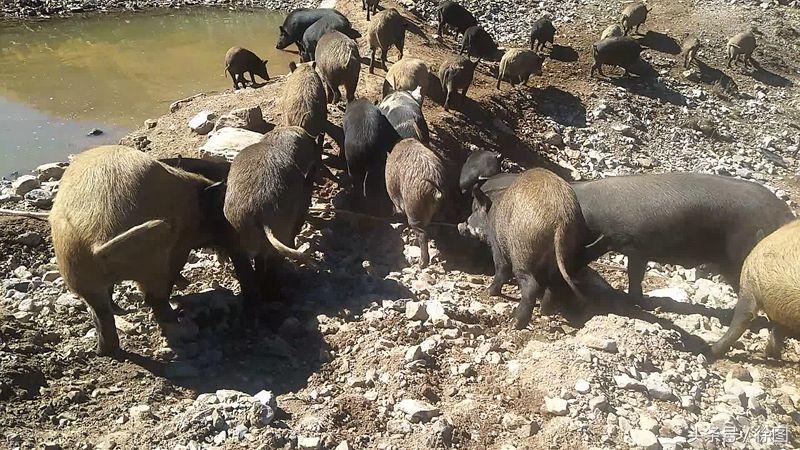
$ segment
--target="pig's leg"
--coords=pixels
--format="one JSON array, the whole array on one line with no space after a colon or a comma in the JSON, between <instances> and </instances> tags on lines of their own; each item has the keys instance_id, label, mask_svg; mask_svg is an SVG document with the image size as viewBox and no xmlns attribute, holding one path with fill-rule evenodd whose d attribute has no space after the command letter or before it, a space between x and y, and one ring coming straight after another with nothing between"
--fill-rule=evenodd
<instances>
[{"instance_id":1,"label":"pig's leg","mask_svg":"<svg viewBox=\"0 0 800 450\"><path fill-rule=\"evenodd\" d=\"M242 251L237 250L235 251L229 251L229 256L234 267L234 271L241 287L241 293L245 310L250 310L259 303L260 297L257 286L256 275L251 264L248 256Z\"/></svg>"},{"instance_id":2,"label":"pig's leg","mask_svg":"<svg viewBox=\"0 0 800 450\"><path fill-rule=\"evenodd\" d=\"M775 359L780 359L785 340L787 336L786 330L781 326L777 324L773 324L772 328L771 328L768 341L765 350L766 356Z\"/></svg>"},{"instance_id":3,"label":"pig's leg","mask_svg":"<svg viewBox=\"0 0 800 450\"><path fill-rule=\"evenodd\" d=\"M88 305L96 331L97 336L96 353L102 356L114 354L120 350L119 343L119 339L116 328L113 313L110 306L112 300L109 294L110 289L105 292L82 295Z\"/></svg>"},{"instance_id":4,"label":"pig's leg","mask_svg":"<svg viewBox=\"0 0 800 450\"><path fill-rule=\"evenodd\" d=\"M739 295L737 303L735 307L733 318L729 327L725 334L711 348L712 355L719 357L729 350L733 343L737 341L749 326L752 321L756 316L757 312L757 304L754 298L750 293L743 290Z\"/></svg>"},{"instance_id":5,"label":"pig's leg","mask_svg":"<svg viewBox=\"0 0 800 450\"><path fill-rule=\"evenodd\" d=\"M255 74L251 71L249 71L250 76L252 85L254 85L255 87L256 83Z\"/></svg>"},{"instance_id":6,"label":"pig's leg","mask_svg":"<svg viewBox=\"0 0 800 450\"><path fill-rule=\"evenodd\" d=\"M356 80L348 81L348 82L345 87L346 93L346 99L348 103L354 100L356 91L357 79Z\"/></svg>"},{"instance_id":7,"label":"pig's leg","mask_svg":"<svg viewBox=\"0 0 800 450\"><path fill-rule=\"evenodd\" d=\"M628 255L628 276L629 284L628 291L629 295L635 302L639 302L642 297L642 283L645 273L647 264L647 260L637 255Z\"/></svg>"},{"instance_id":8,"label":"pig's leg","mask_svg":"<svg viewBox=\"0 0 800 450\"><path fill-rule=\"evenodd\" d=\"M371 50L371 56L369 69L369 73L374 73L374 67L376 50L378 49L374 48L372 49Z\"/></svg>"},{"instance_id":9,"label":"pig's leg","mask_svg":"<svg viewBox=\"0 0 800 450\"><path fill-rule=\"evenodd\" d=\"M428 266L430 262L430 256L428 244L428 239L426 231L422 226L418 225L411 226L415 232L417 236L417 243L420 248L421 253L420 258L420 267L424 268Z\"/></svg>"},{"instance_id":10,"label":"pig's leg","mask_svg":"<svg viewBox=\"0 0 800 450\"><path fill-rule=\"evenodd\" d=\"M437 34L441 40L442 37L443 25L444 25L443 20L439 19Z\"/></svg>"},{"instance_id":11,"label":"pig's leg","mask_svg":"<svg viewBox=\"0 0 800 450\"><path fill-rule=\"evenodd\" d=\"M383 70L388 70L387 59L387 55L389 48L383 48L382 46L381 51L381 61ZM402 56L402 49L400 52Z\"/></svg>"},{"instance_id":12,"label":"pig's leg","mask_svg":"<svg viewBox=\"0 0 800 450\"><path fill-rule=\"evenodd\" d=\"M521 292L521 299L515 311L515 328L519 330L526 328L530 321L537 298L542 294L543 288L533 275L529 273L518 272L516 275Z\"/></svg>"},{"instance_id":13,"label":"pig's leg","mask_svg":"<svg viewBox=\"0 0 800 450\"><path fill-rule=\"evenodd\" d=\"M511 279L512 271L512 267L510 263L500 250L493 245L492 248L492 253L495 269L495 274L493 280L488 289L489 296L499 296L502 290L502 286Z\"/></svg>"}]
</instances>

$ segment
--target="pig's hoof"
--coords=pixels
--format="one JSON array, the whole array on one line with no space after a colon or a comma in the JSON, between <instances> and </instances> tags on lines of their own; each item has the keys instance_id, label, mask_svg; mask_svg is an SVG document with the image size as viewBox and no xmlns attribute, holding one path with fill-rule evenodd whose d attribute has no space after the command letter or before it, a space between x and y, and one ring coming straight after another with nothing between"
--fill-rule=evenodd
<instances>
[{"instance_id":1,"label":"pig's hoof","mask_svg":"<svg viewBox=\"0 0 800 450\"><path fill-rule=\"evenodd\" d=\"M521 330L525 329L528 325L530 321L530 318L523 319L518 317L515 321L515 325L514 326L516 330Z\"/></svg>"},{"instance_id":2,"label":"pig's hoof","mask_svg":"<svg viewBox=\"0 0 800 450\"><path fill-rule=\"evenodd\" d=\"M491 285L488 289L487 291L489 296L500 296L502 290L500 286Z\"/></svg>"}]
</instances>

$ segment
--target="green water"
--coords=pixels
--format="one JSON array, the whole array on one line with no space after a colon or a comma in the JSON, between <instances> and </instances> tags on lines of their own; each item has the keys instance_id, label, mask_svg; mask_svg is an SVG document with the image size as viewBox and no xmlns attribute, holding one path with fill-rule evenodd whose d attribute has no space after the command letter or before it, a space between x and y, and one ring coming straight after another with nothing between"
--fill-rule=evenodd
<instances>
[{"instance_id":1,"label":"green water","mask_svg":"<svg viewBox=\"0 0 800 450\"><path fill-rule=\"evenodd\" d=\"M232 45L252 49L263 59L267 59L270 76L286 74L288 62L297 58L295 54L275 49L278 26L283 20L284 14L265 11L234 11L208 8L97 15L36 23L0 25L0 176L31 169L41 163L62 160L68 155L96 145L115 142L127 132L142 125L144 120L165 114L173 101L200 92L209 92L231 88L233 82L223 74L225 53ZM93 128L103 129L104 135L87 138L86 133Z\"/></svg>"}]
</instances>

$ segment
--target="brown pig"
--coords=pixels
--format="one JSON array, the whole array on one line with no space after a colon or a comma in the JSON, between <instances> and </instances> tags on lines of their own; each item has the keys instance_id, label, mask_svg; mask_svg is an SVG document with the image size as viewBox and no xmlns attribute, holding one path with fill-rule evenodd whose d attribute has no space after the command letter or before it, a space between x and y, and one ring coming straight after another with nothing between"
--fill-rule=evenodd
<instances>
[{"instance_id":1,"label":"brown pig","mask_svg":"<svg viewBox=\"0 0 800 450\"><path fill-rule=\"evenodd\" d=\"M408 138L397 143L388 157L386 162L385 175L387 191L392 202L396 213L405 213L409 225L416 233L421 253L420 265L425 268L430 261L426 228L441 205L446 187L444 166L440 158L431 150L414 138Z\"/></svg>"},{"instance_id":2,"label":"brown pig","mask_svg":"<svg viewBox=\"0 0 800 450\"><path fill-rule=\"evenodd\" d=\"M328 101L332 103L338 103L341 99L340 86L345 85L347 102L354 100L360 72L360 59L358 47L354 41L343 33L333 30L325 34L318 42L315 55L315 60L322 78L326 85L326 90L329 94Z\"/></svg>"},{"instance_id":3,"label":"brown pig","mask_svg":"<svg viewBox=\"0 0 800 450\"><path fill-rule=\"evenodd\" d=\"M293 62L289 64L290 74L285 81L281 103L281 110L283 114L282 122L283 126L299 126L303 128L312 136L317 136L322 133L327 122L327 105L326 93L323 83L315 69L315 63L297 65Z\"/></svg>"},{"instance_id":4,"label":"brown pig","mask_svg":"<svg viewBox=\"0 0 800 450\"><path fill-rule=\"evenodd\" d=\"M368 26L368 41L371 54L369 73L374 73L374 67L376 51L380 48L381 52L382 69L386 70L387 66L387 52L394 45L399 52L400 60L403 56L403 53L406 29L406 21L393 7L376 14Z\"/></svg>"},{"instance_id":5,"label":"brown pig","mask_svg":"<svg viewBox=\"0 0 800 450\"><path fill-rule=\"evenodd\" d=\"M413 91L419 87L422 89L420 91L423 96L428 93L429 77L428 67L421 59L409 57L404 57L398 61L390 68L386 74L383 86L383 97L396 90Z\"/></svg>"},{"instance_id":6,"label":"brown pig","mask_svg":"<svg viewBox=\"0 0 800 450\"><path fill-rule=\"evenodd\" d=\"M267 65L268 61L260 59L256 54L249 50L239 47L232 47L227 52L225 56L225 69L230 75L233 80L234 85L234 89L238 89L241 82L242 88L246 87L247 80L243 77L246 72L250 74L252 84L256 85L255 74L267 81L270 79L267 69Z\"/></svg>"}]
</instances>

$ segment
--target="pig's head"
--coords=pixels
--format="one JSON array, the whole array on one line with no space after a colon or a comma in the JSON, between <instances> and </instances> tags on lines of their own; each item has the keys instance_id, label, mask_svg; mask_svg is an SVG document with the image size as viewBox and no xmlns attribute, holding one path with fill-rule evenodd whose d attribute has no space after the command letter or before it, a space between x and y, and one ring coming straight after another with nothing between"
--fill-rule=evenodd
<instances>
[{"instance_id":1,"label":"pig's head","mask_svg":"<svg viewBox=\"0 0 800 450\"><path fill-rule=\"evenodd\" d=\"M293 43L293 41L290 35L283 26L279 26L279 36L278 40L276 44L276 49L280 50L284 49Z\"/></svg>"},{"instance_id":2,"label":"pig's head","mask_svg":"<svg viewBox=\"0 0 800 450\"><path fill-rule=\"evenodd\" d=\"M473 194L476 206L466 222L457 224L459 232L462 236L475 238L488 243L489 210L491 206L491 200L477 185L473 189Z\"/></svg>"},{"instance_id":3,"label":"pig's head","mask_svg":"<svg viewBox=\"0 0 800 450\"><path fill-rule=\"evenodd\" d=\"M254 71L255 73L265 80L269 80L270 78L267 70L267 66L268 60L264 59L266 60L261 61L261 64L258 64Z\"/></svg>"}]
</instances>

